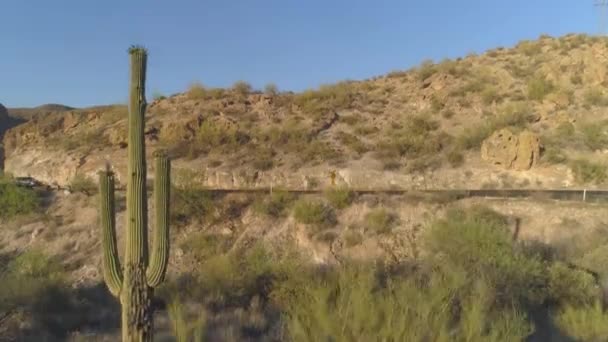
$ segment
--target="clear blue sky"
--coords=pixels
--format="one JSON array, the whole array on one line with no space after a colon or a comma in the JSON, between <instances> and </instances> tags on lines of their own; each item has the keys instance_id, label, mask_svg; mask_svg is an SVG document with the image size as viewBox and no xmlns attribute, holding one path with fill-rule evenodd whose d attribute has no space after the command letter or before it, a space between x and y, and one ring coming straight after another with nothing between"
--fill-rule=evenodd
<instances>
[{"instance_id":1,"label":"clear blue sky","mask_svg":"<svg viewBox=\"0 0 608 342\"><path fill-rule=\"evenodd\" d=\"M535 39L542 33L558 36L571 32L597 34L599 15L591 0L512 0L508 1L468 0L393 0L237 0L112 0L96 1L74 0L3 0L0 4L0 103L13 107L57 103L78 106L124 102L127 97L128 61L127 49L133 42L149 48L148 83L149 96L156 91L167 94L184 91L195 80L210 86L228 86L238 80L245 80L258 88L271 81L284 90L300 90L344 79L362 79L413 66L428 58L438 60L447 57L452 58L500 46L512 46L521 39Z\"/></svg>"}]
</instances>

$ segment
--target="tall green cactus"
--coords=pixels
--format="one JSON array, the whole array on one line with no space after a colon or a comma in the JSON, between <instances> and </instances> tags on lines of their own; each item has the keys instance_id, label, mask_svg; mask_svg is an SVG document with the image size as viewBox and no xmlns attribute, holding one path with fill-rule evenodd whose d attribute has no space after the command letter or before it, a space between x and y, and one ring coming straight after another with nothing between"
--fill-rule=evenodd
<instances>
[{"instance_id":1,"label":"tall green cactus","mask_svg":"<svg viewBox=\"0 0 608 342\"><path fill-rule=\"evenodd\" d=\"M103 273L106 284L112 294L121 300L122 312L122 342L135 342L152 341L153 331L153 309L151 303L153 295L153 289L163 281L167 269L169 248L169 212L170 160L164 152L155 153L155 166L154 199L156 225L154 231L151 257L148 253L147 224L146 168L144 130L144 118L146 106L145 95L145 87L147 52L143 47L131 47L129 51L130 57L130 88L128 124L128 153L126 246L122 268L119 258L116 240L114 192L114 175L109 168L99 173L99 181L101 201L101 215L103 254Z\"/></svg>"}]
</instances>

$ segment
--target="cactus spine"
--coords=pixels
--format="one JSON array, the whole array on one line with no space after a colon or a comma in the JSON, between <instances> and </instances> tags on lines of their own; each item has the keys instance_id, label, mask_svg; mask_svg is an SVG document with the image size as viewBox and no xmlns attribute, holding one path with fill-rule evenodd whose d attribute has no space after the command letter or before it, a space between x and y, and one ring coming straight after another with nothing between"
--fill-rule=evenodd
<instances>
[{"instance_id":1,"label":"cactus spine","mask_svg":"<svg viewBox=\"0 0 608 342\"><path fill-rule=\"evenodd\" d=\"M147 52L144 48L135 46L129 49L130 59L130 75L128 135L127 215L124 258L122 267L119 259L115 226L114 181L114 174L108 169L99 173L99 181L101 201L101 214L103 257L103 273L106 284L111 293L120 300L122 308L122 342L137 342L151 341L153 334L153 309L151 303L153 295L153 289L163 281L167 269L169 248L169 212L170 160L164 152L155 153L154 203L156 224L154 230L151 256L148 255L147 223L148 213L147 209L146 170L144 130L144 118L146 106L145 95L145 87Z\"/></svg>"}]
</instances>

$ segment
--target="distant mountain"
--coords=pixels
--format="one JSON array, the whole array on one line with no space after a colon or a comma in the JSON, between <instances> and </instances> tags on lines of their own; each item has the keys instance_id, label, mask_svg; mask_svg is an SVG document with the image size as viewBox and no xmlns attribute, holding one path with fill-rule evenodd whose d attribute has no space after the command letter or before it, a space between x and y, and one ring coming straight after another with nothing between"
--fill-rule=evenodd
<instances>
[{"instance_id":1,"label":"distant mountain","mask_svg":"<svg viewBox=\"0 0 608 342\"><path fill-rule=\"evenodd\" d=\"M45 114L57 112L63 112L68 111L76 109L75 108L59 104L45 104L40 106L29 108L8 108L8 115L13 116L11 117L28 120L40 114Z\"/></svg>"}]
</instances>

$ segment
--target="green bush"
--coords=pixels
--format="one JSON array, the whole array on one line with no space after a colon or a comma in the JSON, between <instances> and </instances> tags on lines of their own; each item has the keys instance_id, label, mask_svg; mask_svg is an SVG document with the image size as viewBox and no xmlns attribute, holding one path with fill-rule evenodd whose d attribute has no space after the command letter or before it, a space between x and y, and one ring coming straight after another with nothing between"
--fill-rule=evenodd
<instances>
[{"instance_id":1,"label":"green bush","mask_svg":"<svg viewBox=\"0 0 608 342\"><path fill-rule=\"evenodd\" d=\"M599 294L594 277L589 273L579 270L573 269L566 264L558 261L550 265L548 271L549 275L548 292L548 297L557 299L562 303L566 303L572 305L588 305L592 304Z\"/></svg>"},{"instance_id":2,"label":"green bush","mask_svg":"<svg viewBox=\"0 0 608 342\"><path fill-rule=\"evenodd\" d=\"M232 88L238 95L245 96L252 92L252 88L250 84L244 81L236 81L232 87Z\"/></svg>"},{"instance_id":3,"label":"green bush","mask_svg":"<svg viewBox=\"0 0 608 342\"><path fill-rule=\"evenodd\" d=\"M581 129L580 129L584 143L589 149L594 150L604 149L604 148L608 147L608 126L606 121L600 121L602 122L587 123L582 125Z\"/></svg>"},{"instance_id":4,"label":"green bush","mask_svg":"<svg viewBox=\"0 0 608 342\"><path fill-rule=\"evenodd\" d=\"M584 101L585 105L590 106L607 106L608 104L608 99L603 93L601 89L595 88L591 88L593 89L587 89L584 94Z\"/></svg>"},{"instance_id":5,"label":"green bush","mask_svg":"<svg viewBox=\"0 0 608 342\"><path fill-rule=\"evenodd\" d=\"M331 207L327 206L324 202L302 199L294 203L293 213L295 220L304 224L316 226L320 228L334 225L337 224L335 214Z\"/></svg>"},{"instance_id":6,"label":"green bush","mask_svg":"<svg viewBox=\"0 0 608 342\"><path fill-rule=\"evenodd\" d=\"M418 69L418 79L422 81L426 80L428 78L437 72L437 68L433 61L429 60L424 60Z\"/></svg>"},{"instance_id":7,"label":"green bush","mask_svg":"<svg viewBox=\"0 0 608 342\"><path fill-rule=\"evenodd\" d=\"M380 208L372 210L365 215L365 227L371 231L377 234L382 234L390 232L390 231L396 222L396 217L394 214L383 208Z\"/></svg>"},{"instance_id":8,"label":"green bush","mask_svg":"<svg viewBox=\"0 0 608 342\"><path fill-rule=\"evenodd\" d=\"M267 95L274 96L278 94L279 93L277 85L273 83L268 83L270 84L266 84L264 88L264 93Z\"/></svg>"},{"instance_id":9,"label":"green bush","mask_svg":"<svg viewBox=\"0 0 608 342\"><path fill-rule=\"evenodd\" d=\"M497 130L505 128L510 128L513 130L518 130L525 127L531 120L531 116L526 112L526 108L522 106L515 106L506 110L502 114L492 117L480 124L470 127L465 127L464 131L457 138L457 143L461 148L468 149L477 148L481 146L482 142Z\"/></svg>"},{"instance_id":10,"label":"green bush","mask_svg":"<svg viewBox=\"0 0 608 342\"><path fill-rule=\"evenodd\" d=\"M0 311L7 313L19 311L28 313L35 317L32 328L43 336L51 334L57 337L65 337L66 333L82 322L80 318L74 318L74 303L68 293L69 288L62 265L56 260L49 257L39 250L28 250L12 260L0 275L0 280L3 285L0 291ZM60 338L56 340L64 340Z\"/></svg>"},{"instance_id":11,"label":"green bush","mask_svg":"<svg viewBox=\"0 0 608 342\"><path fill-rule=\"evenodd\" d=\"M567 155L565 155L561 149L554 147L546 147L544 152L541 158L544 162L545 161L550 164L560 164L564 163L568 161L568 159Z\"/></svg>"},{"instance_id":12,"label":"green bush","mask_svg":"<svg viewBox=\"0 0 608 342\"><path fill-rule=\"evenodd\" d=\"M343 239L346 247L353 247L359 245L363 242L363 235L360 233L355 231L349 230L344 233Z\"/></svg>"},{"instance_id":13,"label":"green bush","mask_svg":"<svg viewBox=\"0 0 608 342\"><path fill-rule=\"evenodd\" d=\"M441 266L456 269L463 268L472 279L482 278L487 280L489 285L496 289L498 294L497 302L506 305L511 302L540 304L546 299L546 281L547 277L542 260L535 256L526 254L522 249L516 247L507 225L505 217L485 207L473 207L467 210L459 209L449 209L445 219L436 221L427 232L424 239L424 249L434 259L440 260Z\"/></svg>"},{"instance_id":14,"label":"green bush","mask_svg":"<svg viewBox=\"0 0 608 342\"><path fill-rule=\"evenodd\" d=\"M438 154L449 141L451 137L443 132L437 132L439 126L438 122L428 119L421 115L416 115L409 119L403 128L399 127L392 129L385 138L379 141L376 147L376 157L386 165L394 164L399 165L398 160L402 157L407 157L412 159L419 158L424 158Z\"/></svg>"},{"instance_id":15,"label":"green bush","mask_svg":"<svg viewBox=\"0 0 608 342\"><path fill-rule=\"evenodd\" d=\"M542 101L546 95L553 91L555 87L551 82L543 78L538 77L531 79L528 83L527 87L528 93L528 98L531 100Z\"/></svg>"},{"instance_id":16,"label":"green bush","mask_svg":"<svg viewBox=\"0 0 608 342\"><path fill-rule=\"evenodd\" d=\"M194 100L205 99L207 96L207 90L202 83L198 82L194 82L196 83L191 84L188 90L187 89L187 94L188 98Z\"/></svg>"},{"instance_id":17,"label":"green bush","mask_svg":"<svg viewBox=\"0 0 608 342\"><path fill-rule=\"evenodd\" d=\"M342 144L346 146L358 154L363 154L369 151L369 147L364 143L356 136L345 132L340 131L338 134L338 138Z\"/></svg>"},{"instance_id":18,"label":"green bush","mask_svg":"<svg viewBox=\"0 0 608 342\"><path fill-rule=\"evenodd\" d=\"M500 99L500 97L498 93L498 90L494 87L489 87L485 89L484 89L481 94L482 97L482 101L485 105L489 105Z\"/></svg>"},{"instance_id":19,"label":"green bush","mask_svg":"<svg viewBox=\"0 0 608 342\"><path fill-rule=\"evenodd\" d=\"M384 286L376 276L378 270L368 267L351 267L332 276L323 278L304 288L304 292L297 304L289 307L287 326L291 339L297 341L463 341L522 341L533 331L524 314L515 310L494 311L492 303L492 292L481 285L477 287L477 291L468 295L463 293L462 280L457 274L433 275L428 281L412 278L392 277L384 282L388 284ZM462 303L461 308L457 310L458 302Z\"/></svg>"},{"instance_id":20,"label":"green bush","mask_svg":"<svg viewBox=\"0 0 608 342\"><path fill-rule=\"evenodd\" d=\"M97 193L98 187L94 180L87 176L81 173L77 173L71 181L69 185L70 189L75 192L82 192L88 194L92 194Z\"/></svg>"},{"instance_id":21,"label":"green bush","mask_svg":"<svg viewBox=\"0 0 608 342\"><path fill-rule=\"evenodd\" d=\"M605 181L608 175L606 165L599 163L594 162L584 159L579 159L570 161L570 166L575 176L576 180L582 183L601 183Z\"/></svg>"},{"instance_id":22,"label":"green bush","mask_svg":"<svg viewBox=\"0 0 608 342\"><path fill-rule=\"evenodd\" d=\"M162 92L155 91L154 93L153 91L152 97L154 101L158 101L166 99L166 96L161 93Z\"/></svg>"},{"instance_id":23,"label":"green bush","mask_svg":"<svg viewBox=\"0 0 608 342\"><path fill-rule=\"evenodd\" d=\"M284 216L286 211L296 198L293 194L279 189L275 189L270 196L259 197L254 201L253 206L254 211L261 214L276 218Z\"/></svg>"},{"instance_id":24,"label":"green bush","mask_svg":"<svg viewBox=\"0 0 608 342\"><path fill-rule=\"evenodd\" d=\"M465 160L464 159L464 155L458 149L454 148L450 150L449 150L446 156L446 158L450 165L455 168L463 165Z\"/></svg>"},{"instance_id":25,"label":"green bush","mask_svg":"<svg viewBox=\"0 0 608 342\"><path fill-rule=\"evenodd\" d=\"M333 111L343 110L351 108L356 98L357 94L353 84L349 82L342 82L332 85L323 85L317 90L307 90L295 96L295 103L301 108L303 112L310 114L315 118L318 118L328 114Z\"/></svg>"},{"instance_id":26,"label":"green bush","mask_svg":"<svg viewBox=\"0 0 608 342\"><path fill-rule=\"evenodd\" d=\"M333 187L335 188L330 188L325 191L325 197L331 205L338 209L343 209L351 205L355 197L355 193L351 190L345 187Z\"/></svg>"},{"instance_id":27,"label":"green bush","mask_svg":"<svg viewBox=\"0 0 608 342\"><path fill-rule=\"evenodd\" d=\"M194 141L190 142L189 149L190 149L189 153L190 157L195 157L202 153L210 153L212 150L220 152L227 151L233 151L249 142L250 138L249 136L242 132L236 127L227 127L210 120L206 120L201 125L196 132L196 135Z\"/></svg>"},{"instance_id":28,"label":"green bush","mask_svg":"<svg viewBox=\"0 0 608 342\"><path fill-rule=\"evenodd\" d=\"M608 312L604 311L600 303L596 302L594 305L579 306L567 305L555 314L555 321L562 332L578 341L604 341L608 339Z\"/></svg>"},{"instance_id":29,"label":"green bush","mask_svg":"<svg viewBox=\"0 0 608 342\"><path fill-rule=\"evenodd\" d=\"M178 342L184 342L192 340L195 341L205 341L204 338L206 330L207 320L207 316L205 312L203 312L193 321L188 320L188 316L185 307L177 296L175 296L168 305L167 311L174 336Z\"/></svg>"},{"instance_id":30,"label":"green bush","mask_svg":"<svg viewBox=\"0 0 608 342\"><path fill-rule=\"evenodd\" d=\"M199 222L210 217L213 213L215 209L213 193L207 190L191 187L184 188L180 187L174 187L171 192L171 218L174 222L181 223L185 223L190 221Z\"/></svg>"},{"instance_id":31,"label":"green bush","mask_svg":"<svg viewBox=\"0 0 608 342\"><path fill-rule=\"evenodd\" d=\"M24 215L36 212L40 207L41 203L40 198L34 190L18 186L8 180L0 180L0 218L9 219L19 215Z\"/></svg>"}]
</instances>

